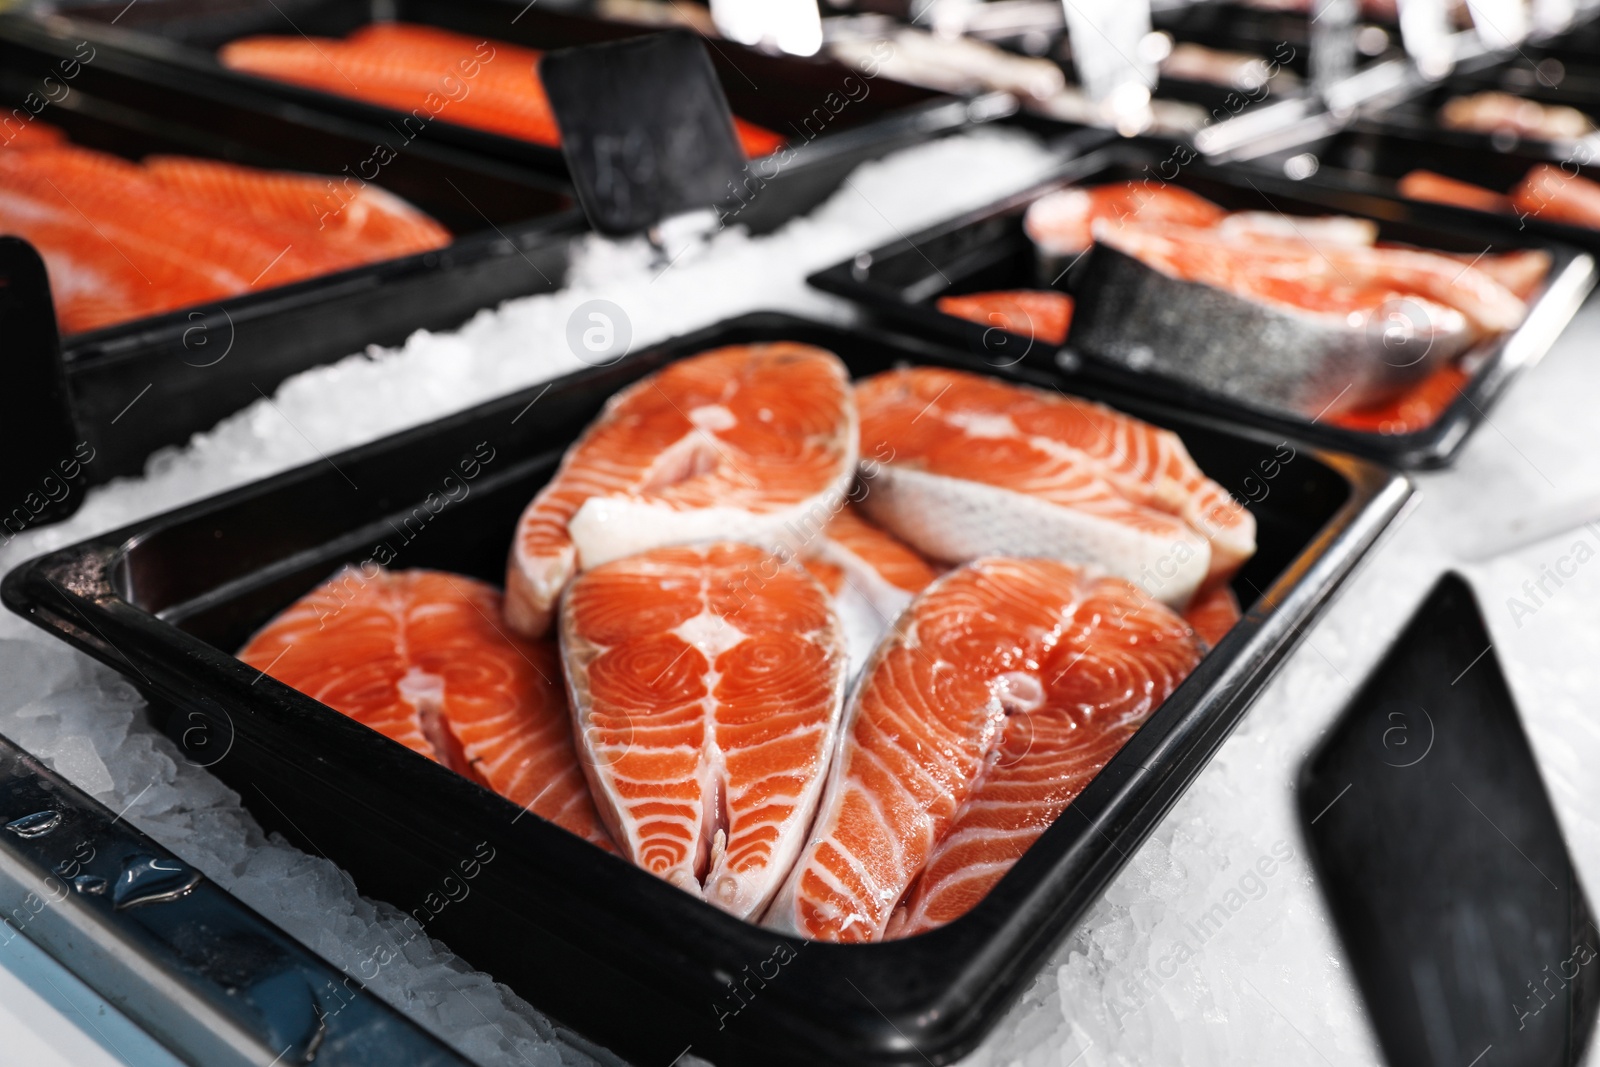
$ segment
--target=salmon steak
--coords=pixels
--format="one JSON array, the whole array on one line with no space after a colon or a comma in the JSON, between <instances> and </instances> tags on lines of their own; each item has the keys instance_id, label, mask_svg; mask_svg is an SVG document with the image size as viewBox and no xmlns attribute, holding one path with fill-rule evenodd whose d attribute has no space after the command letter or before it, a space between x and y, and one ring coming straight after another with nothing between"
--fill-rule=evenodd
<instances>
[{"instance_id":1,"label":"salmon steak","mask_svg":"<svg viewBox=\"0 0 1600 1067\"><path fill-rule=\"evenodd\" d=\"M341 39L294 36L251 36L228 43L218 51L218 61L231 69L409 112L410 124L425 123L436 117L456 124L553 147L560 145L559 128L538 74L541 52L502 41L455 33L426 25L377 21ZM748 158L769 155L787 142L780 135L735 117L735 131Z\"/></svg>"},{"instance_id":2,"label":"salmon steak","mask_svg":"<svg viewBox=\"0 0 1600 1067\"><path fill-rule=\"evenodd\" d=\"M1054 560L987 558L942 576L912 603L874 655L847 708L840 745L810 838L766 917L764 924L787 933L828 941L863 942L913 934L946 923L970 910L1073 800L1200 660L1200 644L1181 618L1120 578L1093 578L1079 568Z\"/></svg>"},{"instance_id":3,"label":"salmon steak","mask_svg":"<svg viewBox=\"0 0 1600 1067\"><path fill-rule=\"evenodd\" d=\"M534 641L507 634L500 625L501 595L494 587L465 576L426 570L387 571L368 564L344 569L270 621L237 654L244 663L486 787L527 810L609 851L614 848L598 817L571 741L569 711L555 642Z\"/></svg>"},{"instance_id":4,"label":"salmon steak","mask_svg":"<svg viewBox=\"0 0 1600 1067\"><path fill-rule=\"evenodd\" d=\"M866 519L854 505L847 503L837 511L806 550L800 562L829 592L846 635L852 679L856 676L885 632L916 594L937 578L941 570L900 540Z\"/></svg>"},{"instance_id":5,"label":"salmon steak","mask_svg":"<svg viewBox=\"0 0 1600 1067\"><path fill-rule=\"evenodd\" d=\"M565 456L558 471L521 514L508 563L506 618L515 631L537 637L548 631L558 596L577 571L659 547L712 539L741 540L797 555L840 507L853 477L857 454L856 413L845 368L835 355L813 346L780 342L726 347L678 361L616 394Z\"/></svg>"},{"instance_id":6,"label":"salmon steak","mask_svg":"<svg viewBox=\"0 0 1600 1067\"><path fill-rule=\"evenodd\" d=\"M1073 305L1072 298L1067 294L1052 290L1010 290L947 296L939 298L935 306L942 313L1054 345L1062 344L1067 337Z\"/></svg>"},{"instance_id":7,"label":"salmon steak","mask_svg":"<svg viewBox=\"0 0 1600 1067\"><path fill-rule=\"evenodd\" d=\"M1440 253L1358 242L1359 230L1332 220L1277 219L1290 233L1271 232L1256 222L1242 228L1225 224L1203 227L1141 222L1119 228L1097 224L1095 252L1085 271L1070 340L1074 347L1133 372L1156 372L1185 387L1198 388L1262 409L1313 418L1392 401L1483 339L1515 328L1525 317L1527 304L1485 268Z\"/></svg>"},{"instance_id":8,"label":"salmon steak","mask_svg":"<svg viewBox=\"0 0 1600 1067\"><path fill-rule=\"evenodd\" d=\"M1198 468L1176 435L1095 403L958 371L915 366L861 380L856 389L864 452L875 453L886 446L892 458L864 480L859 503L868 516L928 557L954 564L989 555L1055 558L1097 568L1136 583L1162 602L1182 608L1202 584L1224 582L1255 550L1255 518Z\"/></svg>"},{"instance_id":9,"label":"salmon steak","mask_svg":"<svg viewBox=\"0 0 1600 1067\"><path fill-rule=\"evenodd\" d=\"M819 800L841 717L846 676L845 640L824 589L803 569L755 546L730 541L659 549L590 569L576 579L562 601L559 632L573 708L575 742L599 808L622 854L649 872L740 918L760 915L800 851Z\"/></svg>"}]
</instances>

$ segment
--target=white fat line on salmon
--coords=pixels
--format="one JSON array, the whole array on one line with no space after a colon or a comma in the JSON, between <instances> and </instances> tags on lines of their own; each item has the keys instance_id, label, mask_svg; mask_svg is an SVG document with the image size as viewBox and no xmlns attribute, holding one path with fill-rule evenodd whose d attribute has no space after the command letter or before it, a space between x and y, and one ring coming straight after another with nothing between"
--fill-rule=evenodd
<instances>
[{"instance_id":1,"label":"white fat line on salmon","mask_svg":"<svg viewBox=\"0 0 1600 1067\"><path fill-rule=\"evenodd\" d=\"M327 197L337 202L337 206L318 212L319 229L325 229L330 218L336 219L365 192L368 184L377 180L382 169L397 158L401 149L409 145L449 103L464 101L470 92L469 81L479 74L483 66L495 58L496 50L486 39L474 47L473 55L456 61L455 69L462 76L458 79L452 74L442 74L439 80L439 91L427 93L420 107L414 108L396 125L392 120L388 125L403 137L399 150L386 141L378 142L366 158L353 165L347 164L339 170L346 176L340 179L327 179ZM317 205L311 204L312 211L317 212Z\"/></svg>"},{"instance_id":2,"label":"white fat line on salmon","mask_svg":"<svg viewBox=\"0 0 1600 1067\"><path fill-rule=\"evenodd\" d=\"M891 41L883 40L873 44L873 54L855 66L860 78L854 73L845 76L837 89L828 91L810 114L788 122L798 136L796 140L787 141L768 156L744 163L742 176L727 180L728 195L723 202L735 201L738 206L718 208L718 229L725 229L780 173L797 159L800 148L810 143L827 130L833 121L852 104L859 104L870 96L872 80L879 75L882 63L894 56L895 48Z\"/></svg>"},{"instance_id":3,"label":"white fat line on salmon","mask_svg":"<svg viewBox=\"0 0 1600 1067\"><path fill-rule=\"evenodd\" d=\"M1525 619L1534 615L1554 597L1555 593L1576 576L1580 567L1596 556L1596 548L1581 538L1574 541L1567 552L1550 562L1541 562L1538 566L1538 578L1525 580L1520 588L1526 600L1511 595L1506 601L1507 610L1517 629L1522 629ZM1595 545L1600 545L1600 531L1592 520L1582 526L1595 540ZM1548 588L1550 583L1554 583L1555 589Z\"/></svg>"},{"instance_id":4,"label":"white fat line on salmon","mask_svg":"<svg viewBox=\"0 0 1600 1067\"><path fill-rule=\"evenodd\" d=\"M75 48L72 57L60 60L56 66L56 73L43 77L37 89L26 93L20 107L13 108L7 116L0 120L0 146L7 146L51 104L61 104L70 96L71 88L67 83L76 78L84 66L96 58L96 50L86 41L81 41Z\"/></svg>"},{"instance_id":5,"label":"white fat line on salmon","mask_svg":"<svg viewBox=\"0 0 1600 1067\"><path fill-rule=\"evenodd\" d=\"M418 537L433 519L449 507L466 499L470 494L470 484L497 455L497 451L486 440L475 445L472 455L458 461L459 479L454 471L443 477L440 491L429 491L422 502L400 520L398 527L391 518L385 521L399 536L399 548L403 549ZM356 564L348 564L324 587L333 593L338 602L336 607L318 604L319 631L354 600L367 583L374 580L399 557L399 551L386 540L375 545L368 557Z\"/></svg>"},{"instance_id":6,"label":"white fat line on salmon","mask_svg":"<svg viewBox=\"0 0 1600 1067\"><path fill-rule=\"evenodd\" d=\"M1183 935L1157 957L1151 946L1152 961L1135 975L1124 980L1109 1005L1111 1020L1122 1031L1125 1022L1152 1002L1166 983L1177 977L1180 967L1190 962L1208 942L1220 934L1226 924L1249 904L1263 899L1267 894L1269 880L1297 858L1294 847L1286 840L1280 839L1272 844L1212 905L1181 924Z\"/></svg>"},{"instance_id":7,"label":"white fat line on salmon","mask_svg":"<svg viewBox=\"0 0 1600 1067\"><path fill-rule=\"evenodd\" d=\"M38 489L29 491L18 506L0 517L0 536L7 543L27 529L51 503L62 503L70 497L74 482L82 472L82 467L93 461L98 452L86 441L81 441L75 447L72 455L58 461L52 469L39 480Z\"/></svg>"}]
</instances>

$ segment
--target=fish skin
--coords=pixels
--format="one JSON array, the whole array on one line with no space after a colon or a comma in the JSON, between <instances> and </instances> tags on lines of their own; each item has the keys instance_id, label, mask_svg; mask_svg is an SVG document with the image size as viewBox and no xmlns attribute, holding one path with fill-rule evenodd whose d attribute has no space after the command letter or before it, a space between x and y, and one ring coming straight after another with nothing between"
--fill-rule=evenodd
<instances>
[{"instance_id":1,"label":"fish skin","mask_svg":"<svg viewBox=\"0 0 1600 1067\"><path fill-rule=\"evenodd\" d=\"M535 637L547 631L560 592L578 570L658 547L710 539L742 540L797 555L840 506L853 477L858 446L855 410L846 370L836 356L814 346L781 342L719 348L672 364L616 394L562 460L561 468L520 517L508 564L506 619L515 631Z\"/></svg>"},{"instance_id":2,"label":"fish skin","mask_svg":"<svg viewBox=\"0 0 1600 1067\"><path fill-rule=\"evenodd\" d=\"M494 587L465 576L425 570L392 571L346 567L267 623L237 655L245 663L497 793L529 811L609 851L616 851L599 819L571 741L567 702L554 641L532 641L505 634L498 625L501 595Z\"/></svg>"},{"instance_id":3,"label":"fish skin","mask_svg":"<svg viewBox=\"0 0 1600 1067\"><path fill-rule=\"evenodd\" d=\"M986 558L947 573L917 597L875 653L847 708L840 744L809 841L763 921L783 933L831 941L872 942L883 938L896 907L956 830L973 825L974 800L995 806L1029 761L1025 737L1053 738L1062 731L1048 728L1051 692L1100 678L1093 670L1074 677L1073 659L1113 651L1137 660L1140 638L1171 639L1185 672L1199 656L1189 628L1170 612L1121 579L1092 578L1079 568L1056 560ZM1092 775L1099 765L1046 786L1028 801L1025 834L1013 836L1003 865L1008 867ZM1107 724L1127 733L1176 685L1175 681L1112 703ZM1119 649L1104 640L1130 618ZM1072 749L1050 740L1040 754ZM1047 761L1035 759L1030 766L1050 777ZM1160 628L1143 624L1145 617L1161 621Z\"/></svg>"},{"instance_id":4,"label":"fish skin","mask_svg":"<svg viewBox=\"0 0 1600 1067\"><path fill-rule=\"evenodd\" d=\"M1161 602L1182 606L1203 582L1226 579L1254 550L1254 518L1198 469L1177 436L1097 404L961 372L919 366L879 374L856 385L864 448L875 453L878 441L893 443L892 460L863 467L863 511L926 556L953 564L987 555L1036 556L1072 560L1139 583Z\"/></svg>"},{"instance_id":5,"label":"fish skin","mask_svg":"<svg viewBox=\"0 0 1600 1067\"><path fill-rule=\"evenodd\" d=\"M1454 309L1416 298L1398 307L1421 312L1433 329L1422 355L1384 360L1382 323L1372 327L1370 317L1353 327L1347 318L1264 304L1203 282L1174 277L1109 244L1097 245L1087 265L1069 342L1074 348L1135 372L1156 373L1263 410L1322 418L1390 400L1466 350L1476 337L1466 319ZM1374 311L1384 302L1373 300Z\"/></svg>"},{"instance_id":6,"label":"fish skin","mask_svg":"<svg viewBox=\"0 0 1600 1067\"><path fill-rule=\"evenodd\" d=\"M1526 304L1489 274L1438 253L1396 245L1366 246L1337 241L1271 238L1258 235L1229 240L1225 226L1202 228L1165 224L1142 224L1115 229L1097 224L1096 241L1137 259L1172 278L1199 281L1257 302L1292 309L1340 314L1377 307L1389 295L1413 296L1459 311L1479 335L1501 332L1518 326L1526 315ZM1329 220L1308 220L1308 225L1322 223L1325 230Z\"/></svg>"},{"instance_id":7,"label":"fish skin","mask_svg":"<svg viewBox=\"0 0 1600 1067\"><path fill-rule=\"evenodd\" d=\"M802 569L751 545L721 542L660 549L586 571L575 580L562 600L560 634L573 711L573 734L599 810L624 856L670 883L741 918L753 918L764 909L803 844L821 793L842 713L847 660L842 631L823 587Z\"/></svg>"}]
</instances>

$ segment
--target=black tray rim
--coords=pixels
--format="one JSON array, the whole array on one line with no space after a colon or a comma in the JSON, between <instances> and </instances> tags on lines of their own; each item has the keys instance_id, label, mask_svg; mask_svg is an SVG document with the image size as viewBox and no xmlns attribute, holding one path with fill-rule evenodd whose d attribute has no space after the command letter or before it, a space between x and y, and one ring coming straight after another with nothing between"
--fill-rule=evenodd
<instances>
[{"instance_id":1,"label":"black tray rim","mask_svg":"<svg viewBox=\"0 0 1600 1067\"><path fill-rule=\"evenodd\" d=\"M1431 469L1449 465L1517 375L1539 363L1595 285L1597 274L1592 256L1565 243L1524 239L1521 246L1543 248L1553 257L1550 276L1519 328L1491 343L1488 354L1461 394L1431 426L1407 434L1385 435L1321 424L1205 394L1190 403L1244 424L1266 428L1315 446L1366 457L1404 469ZM1032 187L866 252L872 260L900 254L957 231L1021 209L1044 194L1118 165L1154 164L1179 149L1161 142L1132 141L1108 145L1072 160ZM1416 202L1367 189L1349 190L1318 185L1313 177L1297 183L1247 161L1208 162L1188 149L1191 158L1180 171L1233 186L1298 199L1317 199L1317 193L1360 192L1381 204L1413 212L1422 224L1469 233L1474 229L1505 239L1505 220L1490 215ZM891 288L855 279L852 259L813 272L806 280L812 287L843 298L901 328L957 344L976 344L986 328L922 305L903 302ZM1062 344L1054 356L1069 385L1076 373L1103 379L1125 390L1169 401L1196 392L1160 378L1114 367ZM1036 344L1032 339L1004 331L1008 341L1026 350Z\"/></svg>"},{"instance_id":2,"label":"black tray rim","mask_svg":"<svg viewBox=\"0 0 1600 1067\"><path fill-rule=\"evenodd\" d=\"M840 1062L947 1062L973 1050L1033 975L1043 957L1065 936L1231 732L1273 672L1411 500L1413 488L1406 476L1359 458L1312 450L1306 454L1344 479L1350 494L1334 515L1249 609L1243 621L1156 714L1171 724L1161 738L1142 730L1076 803L1096 813L1066 855L1021 861L1007 880L1023 867L1041 867L1011 916L997 916L1006 880L976 910L949 926L918 937L866 946L813 945L806 950L840 976L865 978L859 967L917 967L940 957L948 984L938 996L913 1005L886 1004L882 1026L856 1033L820 1032L815 1005L794 1002L777 986L754 1007L796 1036L803 1034ZM320 459L25 561L6 575L0 595L9 609L130 677L161 688L155 662L142 650L152 640L171 641L172 626L128 601L114 579L117 560L145 537L239 502L289 488L323 471ZM735 959L753 960L752 946L809 944L751 926L695 901L538 819L523 824L572 867L599 865L608 880L650 885L657 902L677 913L672 948L731 949ZM971 356L914 337L842 327L782 313L754 312L652 346L625 363L652 353L700 351L731 329L774 332L815 328L890 341L907 350L979 370ZM369 756L381 757L394 743L269 678L258 691L307 720L319 718ZM354 448L333 458L342 466L434 433L521 406L538 386ZM160 669L215 674L238 694L260 674L196 637L178 631L179 656ZM496 815L518 810L504 800L416 756L429 781ZM1270 445L1277 436L1130 396L1129 404L1191 424ZM553 381L550 387L596 375L588 369ZM123 648L134 649L146 671L124 657ZM1077 869L1076 882L1060 885L1068 867Z\"/></svg>"}]
</instances>

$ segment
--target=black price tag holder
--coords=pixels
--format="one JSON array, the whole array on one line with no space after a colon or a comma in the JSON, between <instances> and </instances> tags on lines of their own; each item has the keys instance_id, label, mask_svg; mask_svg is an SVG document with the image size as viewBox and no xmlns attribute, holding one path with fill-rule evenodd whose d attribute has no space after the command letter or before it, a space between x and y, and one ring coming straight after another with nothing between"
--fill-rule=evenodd
<instances>
[{"instance_id":1,"label":"black price tag holder","mask_svg":"<svg viewBox=\"0 0 1600 1067\"><path fill-rule=\"evenodd\" d=\"M30 243L18 237L0 237L0 356L4 360L3 385L0 389L0 440L6 444L7 458L0 466L0 546L25 529L63 519L75 512L83 500L84 463L93 459L94 448L80 437L74 416L45 265Z\"/></svg>"},{"instance_id":2,"label":"black price tag holder","mask_svg":"<svg viewBox=\"0 0 1600 1067\"><path fill-rule=\"evenodd\" d=\"M647 231L658 244L663 221L710 208L722 201L746 165L729 105L702 42L692 32L679 30L549 53L539 62L539 74L553 109L577 197L596 232L615 237Z\"/></svg>"},{"instance_id":3,"label":"black price tag holder","mask_svg":"<svg viewBox=\"0 0 1600 1067\"><path fill-rule=\"evenodd\" d=\"M1600 1011L1600 936L1475 598L1463 578L1449 573L1440 580L1302 771L1297 796L1302 825L1320 882L1387 1060L1394 1067L1569 1067L1581 1060Z\"/></svg>"}]
</instances>

